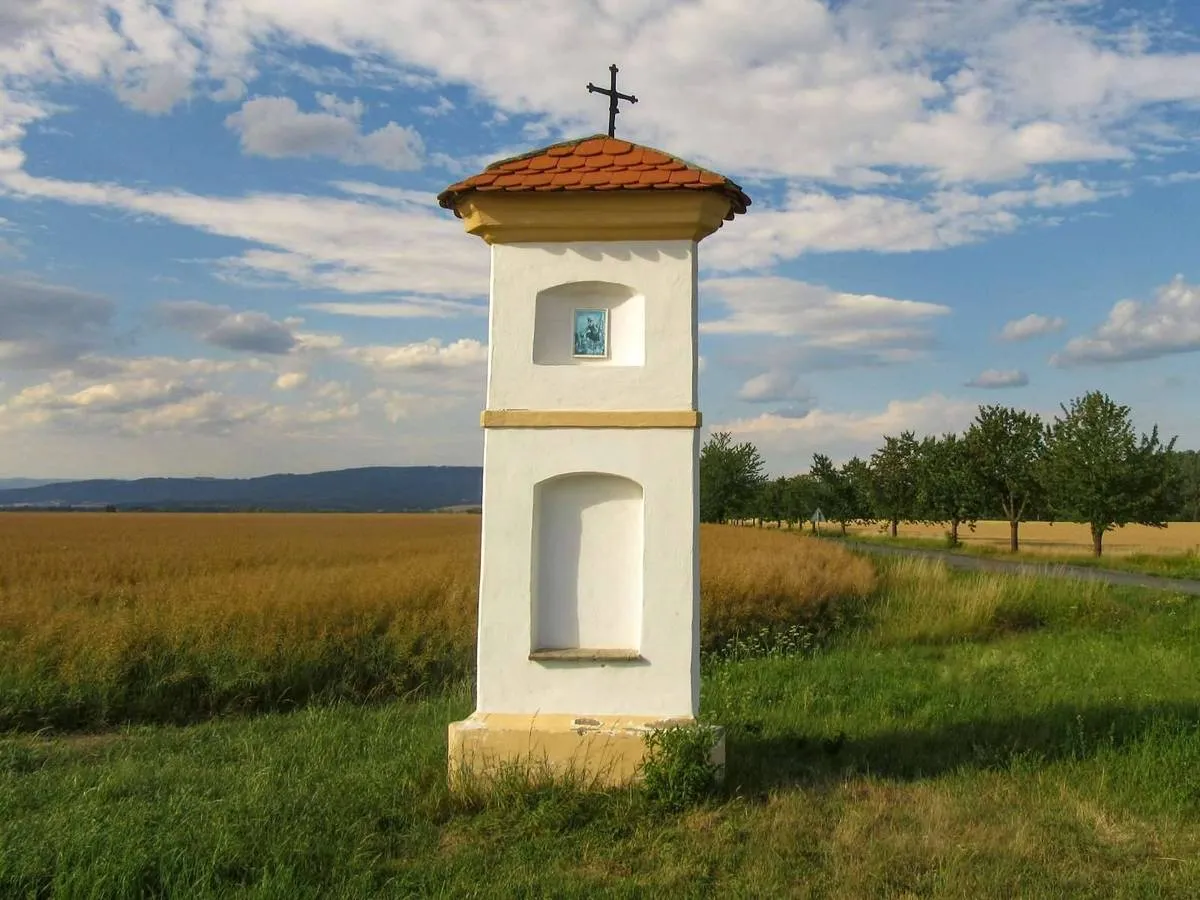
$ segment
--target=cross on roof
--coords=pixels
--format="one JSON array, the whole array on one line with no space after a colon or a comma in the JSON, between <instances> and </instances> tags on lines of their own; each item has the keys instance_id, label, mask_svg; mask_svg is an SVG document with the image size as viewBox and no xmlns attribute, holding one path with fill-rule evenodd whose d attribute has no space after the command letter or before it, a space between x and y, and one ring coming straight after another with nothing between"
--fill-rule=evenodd
<instances>
[{"instance_id":1,"label":"cross on roof","mask_svg":"<svg viewBox=\"0 0 1200 900\"><path fill-rule=\"evenodd\" d=\"M607 89L598 87L589 82L587 86L588 91L604 94L609 97L609 112L608 133L609 137L615 137L615 118L618 113L618 100L625 100L632 103L638 102L636 96L623 94L617 91L617 77L618 67L614 64L609 67L611 75L611 86Z\"/></svg>"}]
</instances>

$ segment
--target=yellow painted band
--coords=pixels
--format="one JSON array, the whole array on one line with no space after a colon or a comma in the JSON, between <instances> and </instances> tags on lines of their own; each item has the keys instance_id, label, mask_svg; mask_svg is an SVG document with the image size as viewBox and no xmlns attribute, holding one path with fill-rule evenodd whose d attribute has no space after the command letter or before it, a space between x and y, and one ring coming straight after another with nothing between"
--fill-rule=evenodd
<instances>
[{"instance_id":1,"label":"yellow painted band","mask_svg":"<svg viewBox=\"0 0 1200 900\"><path fill-rule=\"evenodd\" d=\"M484 410L481 414L481 425L485 428L698 428L701 423L701 412L693 410L644 411L500 410Z\"/></svg>"},{"instance_id":2,"label":"yellow painted band","mask_svg":"<svg viewBox=\"0 0 1200 900\"><path fill-rule=\"evenodd\" d=\"M458 202L457 209L467 231L482 238L489 244L541 242L664 240L681 239L699 241L720 228L730 208L730 199L712 191L678 189L673 191L627 191L572 193L493 193L473 192Z\"/></svg>"}]
</instances>

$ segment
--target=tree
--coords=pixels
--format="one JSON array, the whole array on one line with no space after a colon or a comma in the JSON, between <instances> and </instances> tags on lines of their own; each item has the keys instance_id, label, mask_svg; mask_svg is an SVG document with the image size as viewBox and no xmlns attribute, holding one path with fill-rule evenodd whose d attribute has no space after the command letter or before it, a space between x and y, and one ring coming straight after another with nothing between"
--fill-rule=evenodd
<instances>
[{"instance_id":1,"label":"tree","mask_svg":"<svg viewBox=\"0 0 1200 900\"><path fill-rule=\"evenodd\" d=\"M1160 444L1156 425L1149 436L1135 437L1129 407L1117 404L1105 394L1094 390L1073 401L1047 430L1047 442L1043 470L1049 504L1057 515L1090 524L1094 556L1101 557L1104 532L1131 523L1164 528L1175 500L1173 454L1175 437L1165 446Z\"/></svg>"},{"instance_id":2,"label":"tree","mask_svg":"<svg viewBox=\"0 0 1200 900\"><path fill-rule=\"evenodd\" d=\"M956 434L947 433L941 439L930 436L923 439L918 450L917 473L917 506L919 518L926 523L950 523L950 544L958 547L960 525L966 523L973 527L982 510L982 502L980 486L972 465L966 442Z\"/></svg>"},{"instance_id":3,"label":"tree","mask_svg":"<svg viewBox=\"0 0 1200 900\"><path fill-rule=\"evenodd\" d=\"M998 405L981 407L965 436L970 464L982 492L981 498L985 503L997 505L1010 524L1010 550L1015 554L1019 548L1019 525L1027 511L1039 502L1042 491L1039 468L1045 441L1043 422L1037 414Z\"/></svg>"},{"instance_id":4,"label":"tree","mask_svg":"<svg viewBox=\"0 0 1200 900\"><path fill-rule=\"evenodd\" d=\"M781 528L784 515L788 479L780 476L773 480L764 479L761 483L756 494L755 514L760 524L764 521L775 521Z\"/></svg>"},{"instance_id":5,"label":"tree","mask_svg":"<svg viewBox=\"0 0 1200 900\"><path fill-rule=\"evenodd\" d=\"M829 457L822 454L814 454L810 475L816 486L814 508L820 508L826 519L840 524L842 535L846 534L848 524L868 518L869 510L865 501L864 482L865 464L856 457L846 463L839 469L834 467Z\"/></svg>"},{"instance_id":6,"label":"tree","mask_svg":"<svg viewBox=\"0 0 1200 900\"><path fill-rule=\"evenodd\" d=\"M796 523L802 523L818 505L816 498L819 486L814 478L809 474L798 474L787 479L787 485L784 494L784 517L791 527Z\"/></svg>"},{"instance_id":7,"label":"tree","mask_svg":"<svg viewBox=\"0 0 1200 900\"><path fill-rule=\"evenodd\" d=\"M763 471L764 462L756 447L749 442L733 445L730 432L719 432L713 434L702 448L699 459L700 515L702 521L724 523L734 516L745 514L754 503L758 489L765 478Z\"/></svg>"},{"instance_id":8,"label":"tree","mask_svg":"<svg viewBox=\"0 0 1200 900\"><path fill-rule=\"evenodd\" d=\"M918 446L913 431L904 431L899 437L885 436L885 445L872 455L870 463L872 508L878 517L889 522L891 537L897 536L899 522L916 520Z\"/></svg>"},{"instance_id":9,"label":"tree","mask_svg":"<svg viewBox=\"0 0 1200 900\"><path fill-rule=\"evenodd\" d=\"M846 533L847 522L869 522L873 516L871 501L871 472L867 463L855 455L842 465L839 473L846 493L842 518L838 520L842 527L842 534Z\"/></svg>"},{"instance_id":10,"label":"tree","mask_svg":"<svg viewBox=\"0 0 1200 900\"><path fill-rule=\"evenodd\" d=\"M1174 521L1200 522L1200 451L1173 451L1173 466L1177 474L1172 509L1172 517Z\"/></svg>"}]
</instances>

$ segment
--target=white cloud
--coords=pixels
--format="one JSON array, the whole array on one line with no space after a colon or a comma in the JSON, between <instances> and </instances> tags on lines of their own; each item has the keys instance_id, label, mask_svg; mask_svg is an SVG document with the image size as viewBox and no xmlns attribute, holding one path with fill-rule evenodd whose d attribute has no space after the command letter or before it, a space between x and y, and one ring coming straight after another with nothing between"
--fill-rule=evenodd
<instances>
[{"instance_id":1,"label":"white cloud","mask_svg":"<svg viewBox=\"0 0 1200 900\"><path fill-rule=\"evenodd\" d=\"M745 221L720 230L705 243L702 260L704 267L728 272L768 266L805 253L862 251L903 252L938 250L977 242L991 236L1012 232L1022 224L1021 211L1076 205L1101 198L1105 192L1076 180L1055 183L1045 181L1032 188L980 194L959 190L935 192L920 201L872 194L835 195L822 192L795 190L788 194L782 209L757 210Z\"/></svg>"},{"instance_id":2,"label":"white cloud","mask_svg":"<svg viewBox=\"0 0 1200 900\"><path fill-rule=\"evenodd\" d=\"M1124 155L1119 124L1147 103L1197 97L1196 58L1132 47L1114 49L1094 30L1077 23L1069 7L1004 0L980 4L906 2L900 15L889 1L847 4L836 10L814 0L731 4L722 0L592 7L529 3L528 15L484 11L441 0L418 0L386 11L339 4L317 13L287 0L272 0L260 25L325 45L355 39L451 81L463 81L506 111L545 110L550 124L571 130L603 119L603 107L582 111L576 84L599 76L616 50L634 94L639 81L653 86L660 103L653 118L635 107L622 117L623 130L635 138L704 156L722 168L821 178L846 170L885 165L927 167L943 178L994 177L1018 173L1029 165ZM930 62L953 48L961 54L959 65L937 81ZM562 34L587 32L591 41L585 50L560 40ZM533 45L542 48L535 60L514 49ZM1078 71L1056 66L1067 57Z\"/></svg>"},{"instance_id":3,"label":"white cloud","mask_svg":"<svg viewBox=\"0 0 1200 900\"><path fill-rule=\"evenodd\" d=\"M102 433L134 436L163 431L193 431L226 433L239 423L258 418L270 409L268 403L223 392L220 388L228 376L247 367L206 360L186 360L156 357L127 358L92 358L70 370L59 370L47 381L27 386L0 405L0 418L7 419L10 428L25 429L41 427L85 433Z\"/></svg>"},{"instance_id":4,"label":"white cloud","mask_svg":"<svg viewBox=\"0 0 1200 900\"><path fill-rule=\"evenodd\" d=\"M243 197L213 197L180 192L142 191L120 186L34 177L22 171L0 176L0 184L12 194L30 198L52 199L77 205L105 207L158 217L212 234L236 238L258 246L219 261L228 277L250 279L256 284L287 284L352 293L404 292L463 299L485 295L489 281L487 245L464 234L461 223L444 211L398 197L386 204L293 194L253 194Z\"/></svg>"},{"instance_id":5,"label":"white cloud","mask_svg":"<svg viewBox=\"0 0 1200 900\"><path fill-rule=\"evenodd\" d=\"M411 170L421 167L424 147L421 137L415 130L390 122L373 132L361 132L359 120L365 109L359 100L345 102L330 94L318 94L318 100L324 112L302 112L295 101L288 97L261 97L246 101L239 111L227 117L224 124L239 134L243 152L272 158L326 156L351 164L371 165L394 170Z\"/></svg>"},{"instance_id":6,"label":"white cloud","mask_svg":"<svg viewBox=\"0 0 1200 900\"><path fill-rule=\"evenodd\" d=\"M1071 338L1061 352L1051 357L1051 365L1065 367L1094 363L1105 363L1148 359L1200 350L1200 287L1186 283L1180 274L1170 282L1159 288L1153 301L1147 303L1126 299L1116 303L1103 324L1090 335Z\"/></svg>"},{"instance_id":7,"label":"white cloud","mask_svg":"<svg viewBox=\"0 0 1200 900\"><path fill-rule=\"evenodd\" d=\"M457 107L445 96L439 96L435 104L429 105L420 105L416 108L421 114L432 117L440 117L445 115L452 111Z\"/></svg>"},{"instance_id":8,"label":"white cloud","mask_svg":"<svg viewBox=\"0 0 1200 900\"><path fill-rule=\"evenodd\" d=\"M400 207L422 206L434 210L440 209L436 193L385 186L367 182L341 180L332 182L332 186L345 193L382 200ZM438 216L444 216L443 212L438 212Z\"/></svg>"},{"instance_id":9,"label":"white cloud","mask_svg":"<svg viewBox=\"0 0 1200 900\"><path fill-rule=\"evenodd\" d=\"M303 372L292 371L283 373L276 378L275 383L276 388L283 390L294 390L303 386L308 382L308 375Z\"/></svg>"},{"instance_id":10,"label":"white cloud","mask_svg":"<svg viewBox=\"0 0 1200 900\"><path fill-rule=\"evenodd\" d=\"M1007 370L987 369L965 384L969 387L995 389L1026 386L1029 382L1028 374L1020 370Z\"/></svg>"},{"instance_id":11,"label":"white cloud","mask_svg":"<svg viewBox=\"0 0 1200 900\"><path fill-rule=\"evenodd\" d=\"M716 234L703 253L705 265L725 271L752 269L811 252L933 250L1007 233L1047 211L1092 202L1113 191L1073 179L1047 180L1047 167L1106 159L1133 160L1151 134L1159 145L1185 146L1190 138L1178 119L1200 96L1200 57L1135 38L1146 25L1134 17L1107 34L1096 28L1083 5L997 0L976 4L932 0L870 0L833 7L817 0L766 0L733 6L727 0L582 6L526 0L526 16L448 0L419 0L393 5L276 0L59 2L10 15L5 25L11 43L0 55L0 79L23 88L0 94L0 169L19 174L23 129L50 111L27 87L72 78L107 84L130 102L160 112L189 94L188 79L224 97L255 79L262 64L303 69L289 50L310 45L350 57L350 71L330 71L321 80L428 90L461 85L503 117L517 113L546 138L599 128L603 107L581 105L578 85L598 76L618 49L627 77L654 85L655 116L632 107L622 119L623 134L744 177L785 179L793 187L778 209L756 206L749 220ZM446 258L421 227L376 228L361 253L318 251L320 239L338 246L338 233L377 223L372 210L360 216L321 197L312 199L314 210L268 236L239 225L192 221L186 224L265 245L225 261L228 278L289 282L350 292L437 291L394 259L397 233L426 261ZM418 134L395 123L364 133L362 102L319 93L316 110L305 112L289 97L255 97L230 117L250 153L315 154L400 168L415 166L424 152ZM279 207L278 195L202 199L251 219L264 206ZM866 187L907 186L908 195L826 192L820 183ZM1026 179L1021 189L979 192L975 182ZM141 204L171 218L161 194L145 193ZM109 186L83 185L56 194L68 203L90 187L111 194ZM585 51L560 37L585 30L591 40ZM55 195L42 178L40 194L29 181L15 187L26 195ZM428 155L440 164L453 162L440 151ZM428 110L446 109L441 93ZM1070 77L1057 61L1071 60Z\"/></svg>"},{"instance_id":12,"label":"white cloud","mask_svg":"<svg viewBox=\"0 0 1200 900\"><path fill-rule=\"evenodd\" d=\"M370 368L378 370L439 370L483 367L487 360L487 346L474 339L460 339L445 345L441 340L431 338L426 341L398 346L371 346L350 348L346 352L347 356Z\"/></svg>"},{"instance_id":13,"label":"white cloud","mask_svg":"<svg viewBox=\"0 0 1200 900\"><path fill-rule=\"evenodd\" d=\"M11 47L4 65L12 74L84 78L110 82L134 100L158 109L182 90L170 84L188 78L225 84L232 78L251 80L261 59L283 57L288 48L312 46L353 57L354 72L329 72L342 82L410 83L422 88L461 84L503 114L532 115L531 126L552 133L598 130L605 110L580 100L579 85L602 76L609 61L619 55L629 91L653 85L655 114L634 106L621 117L623 133L727 170L833 181L899 167L929 174L941 182L1010 178L1048 165L1133 156L1148 133L1175 144L1186 139L1170 116L1200 96L1199 55L1171 50L1172 42L1144 40L1148 18L1128 15L1103 31L1096 23L1094 4L991 0L980 2L870 0L834 5L816 0L771 0L572 4L535 0L492 8L459 0L409 0L402 4L271 0L70 2L59 1L8 18ZM586 48L562 36L587 33Z\"/></svg>"},{"instance_id":14,"label":"white cloud","mask_svg":"<svg viewBox=\"0 0 1200 900\"><path fill-rule=\"evenodd\" d=\"M779 276L710 278L701 283L702 298L717 298L726 315L701 321L700 332L707 335L766 335L786 339L788 363L774 368L794 372L801 367L820 368L841 364L873 364L907 362L920 357L933 342L932 321L951 312L949 308L939 304L833 291L829 288Z\"/></svg>"},{"instance_id":15,"label":"white cloud","mask_svg":"<svg viewBox=\"0 0 1200 900\"><path fill-rule=\"evenodd\" d=\"M410 300L354 303L356 302L327 302L304 304L304 308L336 315L365 318L404 319L421 319L425 318L442 319L468 315L487 315L487 306L440 300L433 298L414 298Z\"/></svg>"},{"instance_id":16,"label":"white cloud","mask_svg":"<svg viewBox=\"0 0 1200 900\"><path fill-rule=\"evenodd\" d=\"M796 373L782 368L774 368L745 380L738 393L738 398L753 403L806 402L812 401L810 393L798 384L798 377Z\"/></svg>"},{"instance_id":17,"label":"white cloud","mask_svg":"<svg viewBox=\"0 0 1200 900\"><path fill-rule=\"evenodd\" d=\"M1058 317L1049 317L1038 314L1029 314L1019 319L1011 320L1003 326L1000 336L1003 341L1023 341L1036 337L1061 331L1065 326L1065 319Z\"/></svg>"},{"instance_id":18,"label":"white cloud","mask_svg":"<svg viewBox=\"0 0 1200 900\"><path fill-rule=\"evenodd\" d=\"M1164 175L1158 175L1148 176L1147 180L1156 185L1173 185L1200 181L1200 171L1179 171Z\"/></svg>"},{"instance_id":19,"label":"white cloud","mask_svg":"<svg viewBox=\"0 0 1200 900\"><path fill-rule=\"evenodd\" d=\"M712 425L710 431L729 431L739 438L752 441L768 456L775 471L796 471L808 467L813 453L827 453L840 462L853 454L866 455L883 443L883 435L894 435L910 429L920 434L936 434L964 429L978 410L976 404L935 393L915 400L892 400L880 411L836 411L814 408L801 415L765 414Z\"/></svg>"},{"instance_id":20,"label":"white cloud","mask_svg":"<svg viewBox=\"0 0 1200 900\"><path fill-rule=\"evenodd\" d=\"M163 357L87 357L70 369L58 370L47 380L16 389L6 401L0 400L0 422L7 433L31 434L39 430L51 434L166 438L183 434L251 437L278 433L301 434L322 442L338 434L333 425L360 421L368 412L377 416L376 423L395 421L403 407L405 418L420 419L460 407L469 396L482 393L482 378L456 378L457 371L479 374L477 342L462 341L444 346L436 340L406 346L347 348L334 341L324 342L325 362L352 366L346 380L313 381L307 366L321 360L306 357L304 350L278 365L271 359L210 360Z\"/></svg>"}]
</instances>

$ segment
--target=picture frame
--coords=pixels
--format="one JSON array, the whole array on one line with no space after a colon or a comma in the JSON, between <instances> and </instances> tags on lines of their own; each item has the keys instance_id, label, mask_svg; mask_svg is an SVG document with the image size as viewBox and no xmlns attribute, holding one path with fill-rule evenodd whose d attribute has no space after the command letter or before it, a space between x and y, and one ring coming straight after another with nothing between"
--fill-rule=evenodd
<instances>
[{"instance_id":1,"label":"picture frame","mask_svg":"<svg viewBox=\"0 0 1200 900\"><path fill-rule=\"evenodd\" d=\"M576 308L573 312L573 356L577 358L590 359L607 359L609 355L609 310L605 308Z\"/></svg>"}]
</instances>

